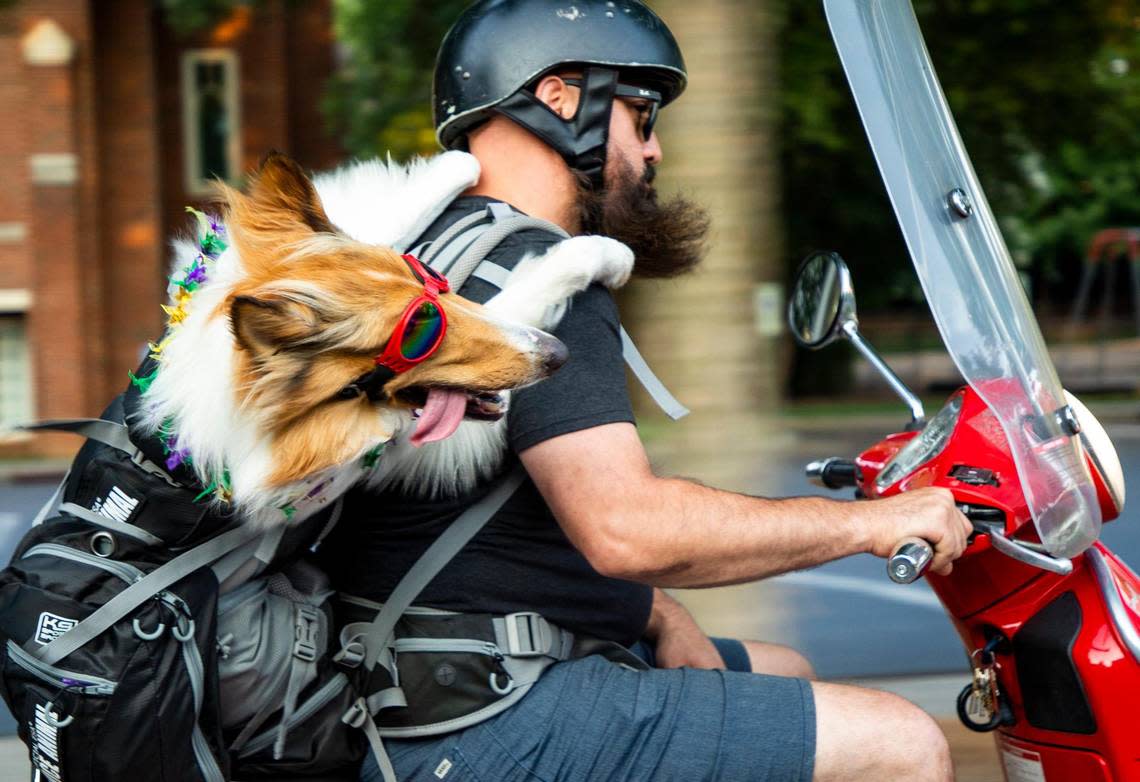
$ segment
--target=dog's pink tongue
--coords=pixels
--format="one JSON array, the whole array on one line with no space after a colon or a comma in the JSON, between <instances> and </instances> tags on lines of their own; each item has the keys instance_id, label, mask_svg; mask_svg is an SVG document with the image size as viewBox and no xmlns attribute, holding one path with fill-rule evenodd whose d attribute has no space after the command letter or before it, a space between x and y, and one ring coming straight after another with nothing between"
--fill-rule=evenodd
<instances>
[{"instance_id":1,"label":"dog's pink tongue","mask_svg":"<svg viewBox=\"0 0 1140 782\"><path fill-rule=\"evenodd\" d=\"M417 447L426 443L445 439L455 432L462 420L466 411L467 399L466 394L461 391L431 388L414 432L410 438L410 442Z\"/></svg>"}]
</instances>

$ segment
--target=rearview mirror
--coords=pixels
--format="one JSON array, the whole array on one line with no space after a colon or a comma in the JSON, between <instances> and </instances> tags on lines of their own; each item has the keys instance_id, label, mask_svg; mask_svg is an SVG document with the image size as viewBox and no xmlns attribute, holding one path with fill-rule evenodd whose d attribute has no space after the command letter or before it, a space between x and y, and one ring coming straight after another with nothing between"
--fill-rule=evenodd
<instances>
[{"instance_id":1,"label":"rearview mirror","mask_svg":"<svg viewBox=\"0 0 1140 782\"><path fill-rule=\"evenodd\" d=\"M788 321L791 332L799 344L811 349L821 348L843 334L849 324L857 324L854 294L849 271L841 257L835 252L817 252L808 256L800 266L788 304Z\"/></svg>"}]
</instances>

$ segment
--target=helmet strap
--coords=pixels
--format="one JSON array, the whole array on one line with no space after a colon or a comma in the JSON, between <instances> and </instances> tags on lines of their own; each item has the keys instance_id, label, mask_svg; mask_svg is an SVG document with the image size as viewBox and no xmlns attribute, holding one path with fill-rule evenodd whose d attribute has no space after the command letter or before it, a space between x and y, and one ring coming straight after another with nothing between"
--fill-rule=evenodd
<instances>
[{"instance_id":1,"label":"helmet strap","mask_svg":"<svg viewBox=\"0 0 1140 782\"><path fill-rule=\"evenodd\" d=\"M534 133L562 156L570 168L585 174L595 189L602 188L609 128L618 75L616 71L608 68L592 67L586 69L582 83L580 100L575 115L565 120L528 90L522 89L497 105L494 109Z\"/></svg>"}]
</instances>

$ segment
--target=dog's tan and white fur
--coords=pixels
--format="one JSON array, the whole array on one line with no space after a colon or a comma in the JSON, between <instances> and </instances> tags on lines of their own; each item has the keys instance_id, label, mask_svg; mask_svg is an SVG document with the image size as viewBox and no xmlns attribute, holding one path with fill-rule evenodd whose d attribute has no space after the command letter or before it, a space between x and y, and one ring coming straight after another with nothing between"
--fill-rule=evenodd
<instances>
[{"instance_id":1,"label":"dog's tan and white fur","mask_svg":"<svg viewBox=\"0 0 1140 782\"><path fill-rule=\"evenodd\" d=\"M529 326L553 327L569 297L595 280L616 288L628 279L633 255L621 244L599 237L575 237L520 265L506 289L483 308L450 293L441 299L449 320L447 336L436 355L388 382L386 401L338 398L338 391L371 369L405 305L423 290L398 255L440 214L449 202L478 179L478 165L470 155L454 152L404 167L376 162L361 163L316 179L315 186L286 158L272 156L253 179L247 194L224 190L224 217L230 244L186 307L187 314L163 346L160 370L144 397L144 424L154 430L171 425L204 483L228 470L234 504L254 523L266 525L304 518L363 478L431 494L459 491L495 471L504 453L503 423L464 421L453 437L415 450L406 439L415 426L409 389L443 387L479 392L515 388L541 379L556 341ZM176 242L176 267L185 267L199 251L194 241ZM362 455L388 442L377 467L362 468Z\"/></svg>"}]
</instances>

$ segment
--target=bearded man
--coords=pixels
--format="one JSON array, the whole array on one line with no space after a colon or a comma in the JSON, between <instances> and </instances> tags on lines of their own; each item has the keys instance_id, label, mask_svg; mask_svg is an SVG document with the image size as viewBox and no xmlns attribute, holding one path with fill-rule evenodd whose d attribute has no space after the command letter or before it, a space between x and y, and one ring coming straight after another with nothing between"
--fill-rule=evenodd
<instances>
[{"instance_id":1,"label":"bearded man","mask_svg":"<svg viewBox=\"0 0 1140 782\"><path fill-rule=\"evenodd\" d=\"M428 729L384 732L395 775L402 779L565 780L825 780L952 779L947 745L935 722L914 706L892 695L813 681L811 666L797 652L772 644L709 639L662 589L743 583L865 551L885 557L903 537L923 537L935 545L934 571L945 572L964 548L970 527L945 489L924 489L868 504L815 498L772 500L730 493L653 473L635 428L625 377L617 309L609 290L596 285L575 296L554 333L570 348L570 360L554 378L514 394L509 412L505 472L520 461L528 478L486 526L422 592L416 603L439 615L540 616L544 626L630 650L650 666L648 670L587 644L552 666L510 707ZM572 5L538 0L480 0L465 11L444 40L437 60L434 102L438 138L445 148L469 150L481 166L479 182L451 204L421 240L432 241L458 221L495 203L556 224L570 234L599 233L625 242L635 253L634 274L661 277L688 272L700 259L709 222L703 210L680 197L659 203L652 181L663 154L654 126L659 110L679 96L687 81L680 50L665 24L638 0L577 0ZM455 496L418 497L397 490L349 495L341 523L321 551L338 588L363 604L383 603L409 568L455 517L488 492L489 482ZM488 258L507 269L560 240L538 228L510 235ZM449 657L432 669L440 693L462 690L463 667ZM462 295L483 302L497 291L475 277L461 288ZM376 763L368 762L362 780L381 779ZM491 667L490 686L497 691L501 670Z\"/></svg>"}]
</instances>

